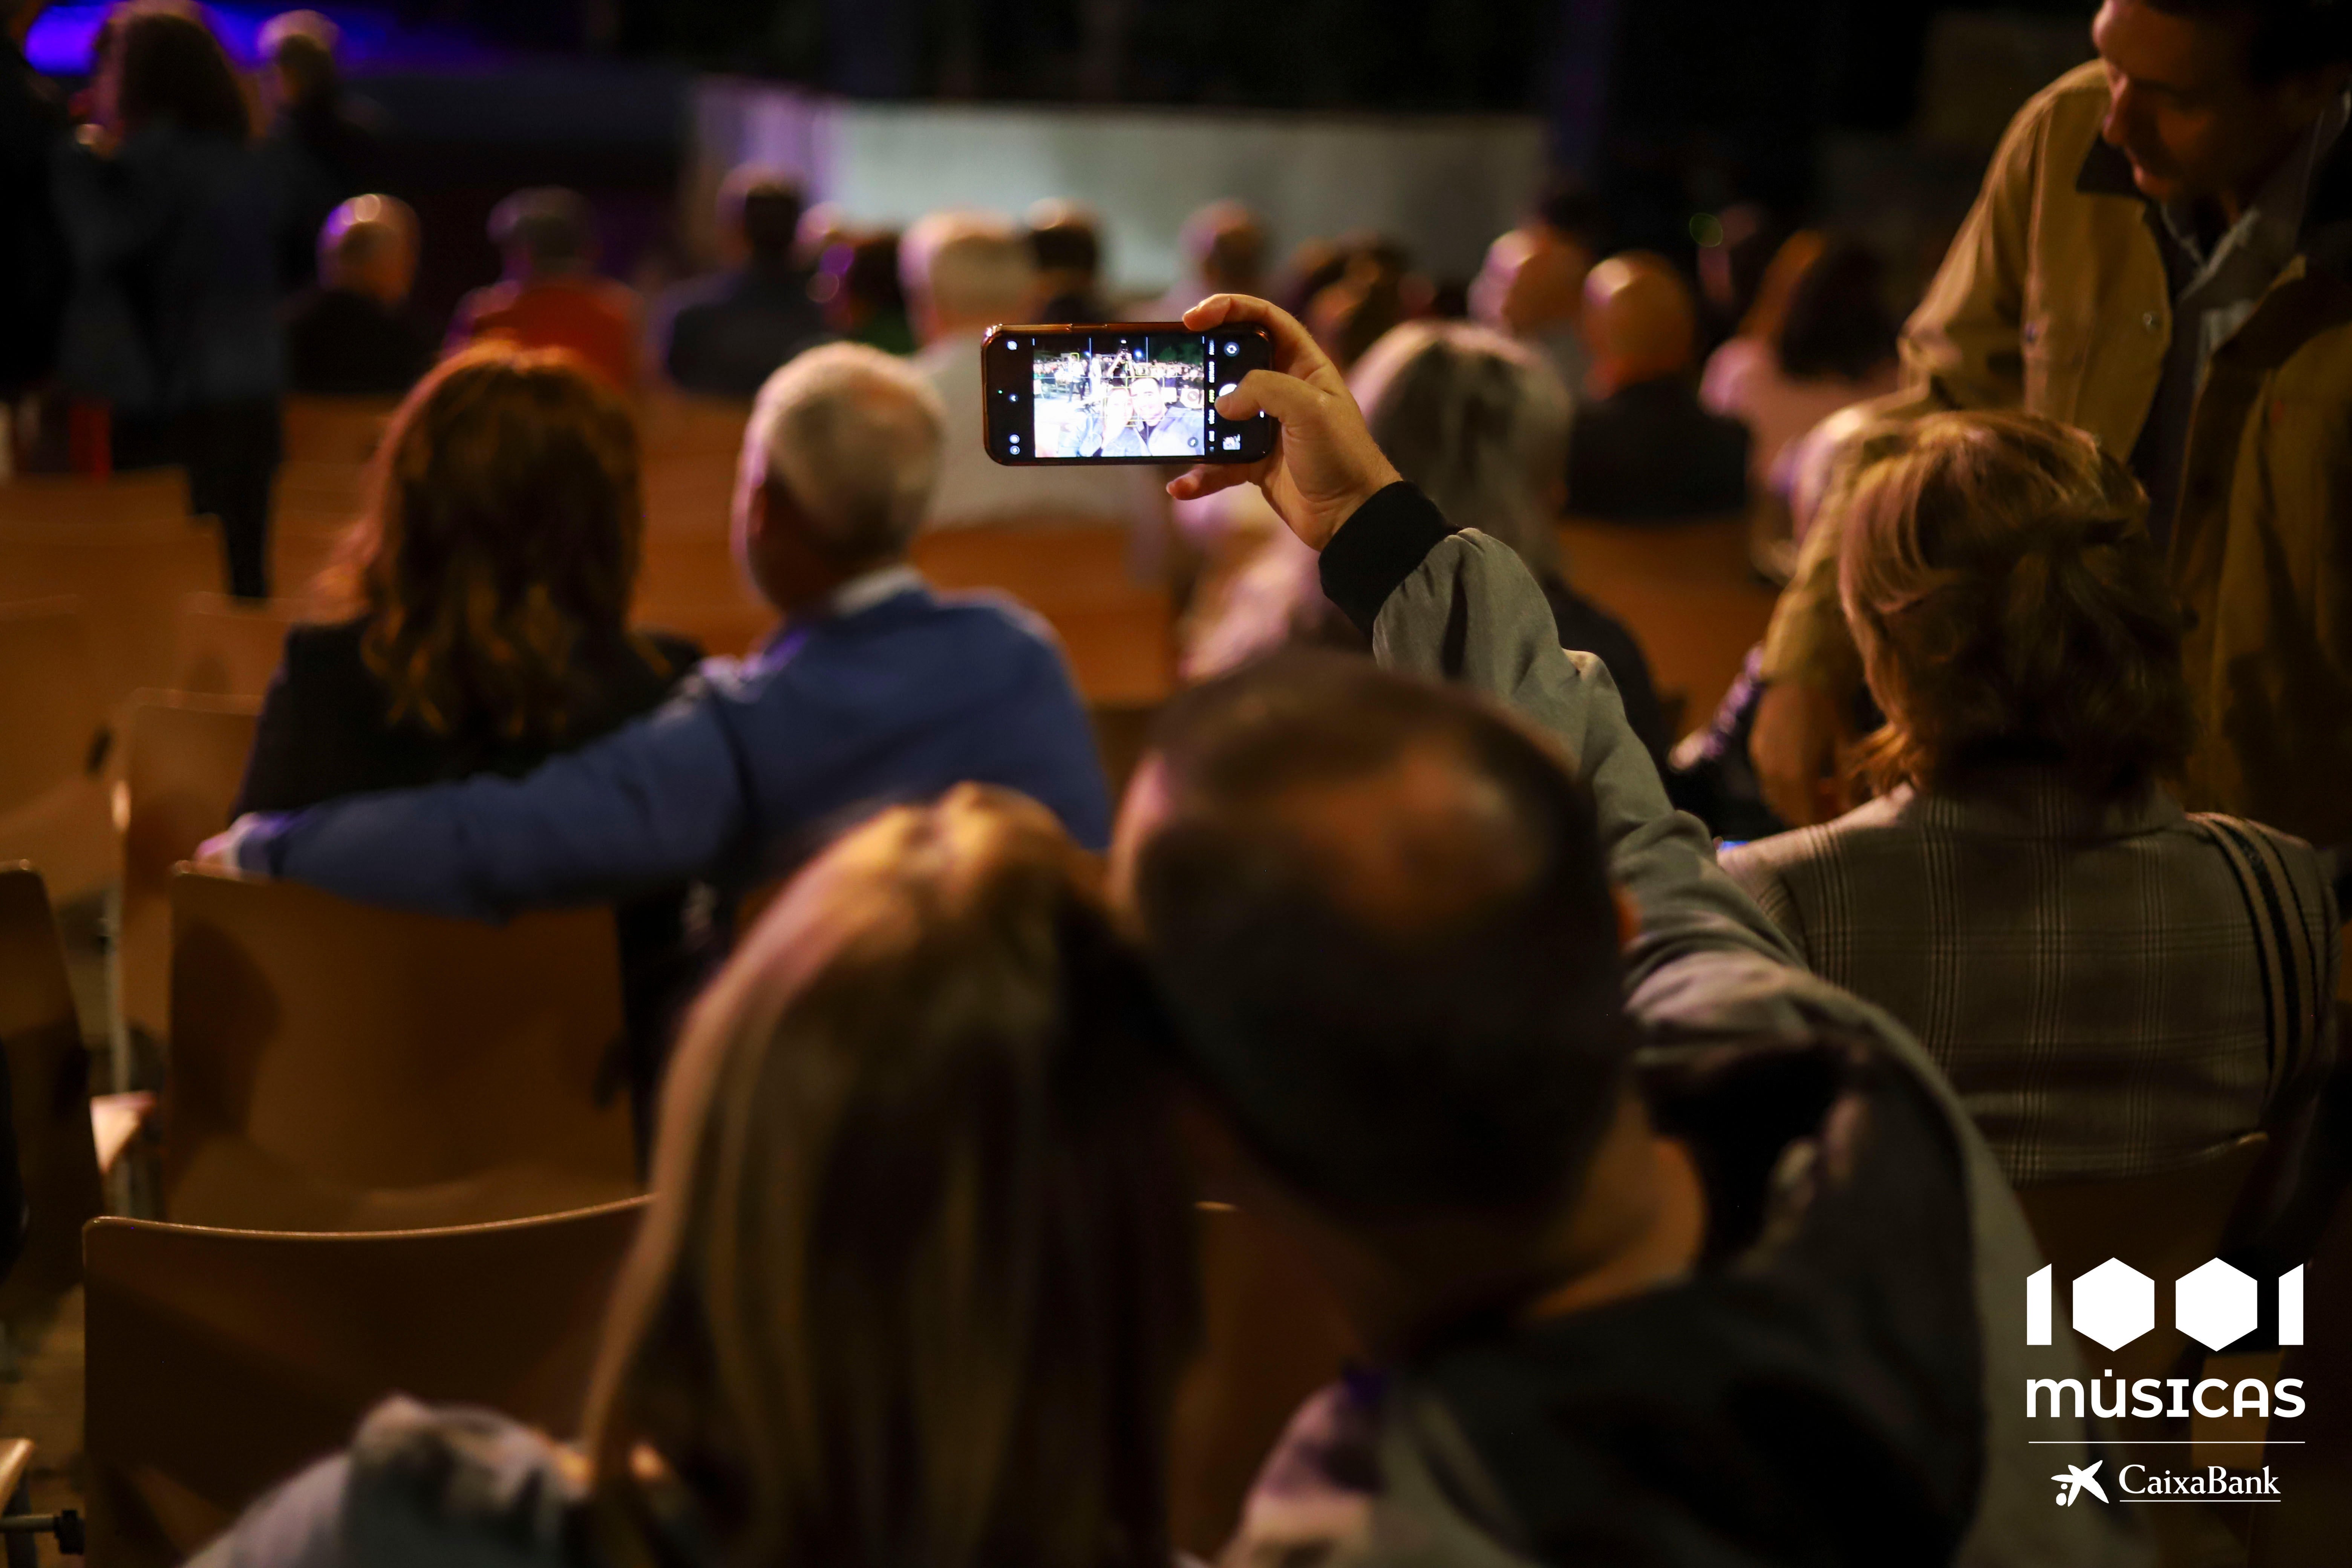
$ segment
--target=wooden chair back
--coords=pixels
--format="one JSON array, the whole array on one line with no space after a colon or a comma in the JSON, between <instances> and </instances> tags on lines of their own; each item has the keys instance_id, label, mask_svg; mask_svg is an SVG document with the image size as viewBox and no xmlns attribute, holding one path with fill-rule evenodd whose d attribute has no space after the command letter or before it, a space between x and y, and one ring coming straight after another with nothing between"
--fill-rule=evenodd
<instances>
[{"instance_id":1,"label":"wooden chair back","mask_svg":"<svg viewBox=\"0 0 2352 1568\"><path fill-rule=\"evenodd\" d=\"M191 512L188 485L184 469L170 468L116 475L102 480L76 476L19 476L0 486L0 529L18 524L92 526L100 524L139 523L185 520Z\"/></svg>"},{"instance_id":2,"label":"wooden chair back","mask_svg":"<svg viewBox=\"0 0 2352 1568\"><path fill-rule=\"evenodd\" d=\"M1204 1332L1202 1352L1180 1388L1171 1446L1171 1543L1205 1562L1213 1561L1236 1528L1250 1483L1299 1404L1338 1376L1357 1346L1333 1299L1318 1276L1261 1221L1242 1210L1203 1204L1200 1229Z\"/></svg>"},{"instance_id":3,"label":"wooden chair back","mask_svg":"<svg viewBox=\"0 0 2352 1568\"><path fill-rule=\"evenodd\" d=\"M91 638L81 599L67 596L0 606L0 861L25 858L39 865L51 896L67 902L102 892L114 875L119 855L105 776L96 766L108 716L91 673Z\"/></svg>"},{"instance_id":4,"label":"wooden chair back","mask_svg":"<svg viewBox=\"0 0 2352 1568\"><path fill-rule=\"evenodd\" d=\"M364 1413L391 1394L491 1407L562 1437L576 1435L612 1285L634 1240L646 1201L638 1199L518 1221L373 1235L257 1233L104 1217L88 1226L86 1430L91 1561L107 1568L167 1568L187 1559L262 1493L311 1461L344 1447Z\"/></svg>"},{"instance_id":5,"label":"wooden chair back","mask_svg":"<svg viewBox=\"0 0 2352 1568\"><path fill-rule=\"evenodd\" d=\"M90 679L90 639L82 600L73 595L0 605L0 814L35 799L65 780L85 773L106 714Z\"/></svg>"},{"instance_id":6,"label":"wooden chair back","mask_svg":"<svg viewBox=\"0 0 2352 1568\"><path fill-rule=\"evenodd\" d=\"M205 839L227 828L253 743L259 708L259 698L145 690L133 699L124 727L121 793L125 807L118 937L121 960L118 1001L126 1023L159 1039L165 1037L170 1016L172 925L170 889L174 867L192 858Z\"/></svg>"},{"instance_id":7,"label":"wooden chair back","mask_svg":"<svg viewBox=\"0 0 2352 1568\"><path fill-rule=\"evenodd\" d=\"M365 498L369 469L363 461L307 461L289 458L278 469L274 504L281 514L331 525L345 522L359 512Z\"/></svg>"},{"instance_id":8,"label":"wooden chair back","mask_svg":"<svg viewBox=\"0 0 2352 1568\"><path fill-rule=\"evenodd\" d=\"M340 555L350 523L347 518L321 516L305 517L281 515L273 525L270 540L273 604L308 618L328 618L335 613L322 599L318 580Z\"/></svg>"},{"instance_id":9,"label":"wooden chair back","mask_svg":"<svg viewBox=\"0 0 2352 1568\"><path fill-rule=\"evenodd\" d=\"M764 603L745 579L735 560L730 535L724 531L659 531L646 530L635 603L645 605L765 608Z\"/></svg>"},{"instance_id":10,"label":"wooden chair back","mask_svg":"<svg viewBox=\"0 0 2352 1568\"><path fill-rule=\"evenodd\" d=\"M177 1222L278 1229L384 1229L477 1222L589 1205L636 1191L621 1044L623 1021L614 919L604 908L530 914L499 927L360 906L310 888L184 868L172 879L171 1079L164 1117L164 1213Z\"/></svg>"},{"instance_id":11,"label":"wooden chair back","mask_svg":"<svg viewBox=\"0 0 2352 1568\"><path fill-rule=\"evenodd\" d=\"M184 600L179 610L177 670L172 689L194 695L261 698L281 663L287 632L303 617L299 604L290 599L276 599L257 604L215 594L199 594Z\"/></svg>"},{"instance_id":12,"label":"wooden chair back","mask_svg":"<svg viewBox=\"0 0 2352 1568\"><path fill-rule=\"evenodd\" d=\"M90 672L97 696L110 711L140 688L168 686L175 670L177 611L188 595L217 589L223 568L217 528L179 517L157 521L89 523L32 522L0 524L0 600L23 600L70 595L81 599L90 630Z\"/></svg>"},{"instance_id":13,"label":"wooden chair back","mask_svg":"<svg viewBox=\"0 0 2352 1568\"><path fill-rule=\"evenodd\" d=\"M665 389L647 395L638 411L643 444L650 463L677 459L713 458L730 465L740 451L751 409L751 403L688 395Z\"/></svg>"},{"instance_id":14,"label":"wooden chair back","mask_svg":"<svg viewBox=\"0 0 2352 1568\"><path fill-rule=\"evenodd\" d=\"M1559 527L1563 571L1572 587L1625 623L1649 660L1659 693L1682 693L1688 723L1706 724L1737 677L1751 647L1762 638L1777 599L1775 590L1754 575L1748 556L1748 524L1744 517L1652 524L1606 523L1571 519Z\"/></svg>"},{"instance_id":15,"label":"wooden chair back","mask_svg":"<svg viewBox=\"0 0 2352 1568\"><path fill-rule=\"evenodd\" d=\"M365 396L297 395L288 396L283 402L283 450L288 464L323 463L348 466L363 464L373 458L399 404L399 399Z\"/></svg>"},{"instance_id":16,"label":"wooden chair back","mask_svg":"<svg viewBox=\"0 0 2352 1568\"><path fill-rule=\"evenodd\" d=\"M985 526L934 530L918 536L911 552L913 563L929 582L942 590L996 588L1044 611L1069 605L1121 604L1139 592L1153 593L1158 586L1143 580L1136 570L1133 531L1116 523L1073 523L1060 526Z\"/></svg>"},{"instance_id":17,"label":"wooden chair back","mask_svg":"<svg viewBox=\"0 0 2352 1568\"><path fill-rule=\"evenodd\" d=\"M27 1227L17 1260L0 1287L0 1322L15 1331L45 1316L82 1280L80 1238L83 1226L101 1211L102 1194L89 1106L89 1062L47 891L32 866L19 863L0 866L0 1045L9 1079L11 1121L26 1206Z\"/></svg>"},{"instance_id":18,"label":"wooden chair back","mask_svg":"<svg viewBox=\"0 0 2352 1568\"><path fill-rule=\"evenodd\" d=\"M2253 1131L2205 1160L2173 1170L2139 1177L2041 1184L2020 1189L2019 1201L2046 1261L2053 1265L2054 1300L2065 1307L2071 1281L2113 1257L2155 1280L2160 1296L2169 1291L2172 1281L2217 1255L2237 1202L2269 1146L2268 1134ZM2097 1358L2091 1367L2130 1378L2167 1376L2189 1343L2161 1310L2155 1330L2115 1352L2084 1340L2084 1354Z\"/></svg>"}]
</instances>

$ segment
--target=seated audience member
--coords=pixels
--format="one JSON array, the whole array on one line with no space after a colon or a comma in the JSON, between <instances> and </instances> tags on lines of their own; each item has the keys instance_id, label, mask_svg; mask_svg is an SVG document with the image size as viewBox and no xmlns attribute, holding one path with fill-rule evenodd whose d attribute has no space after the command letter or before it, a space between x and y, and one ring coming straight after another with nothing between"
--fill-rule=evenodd
<instances>
[{"instance_id":1,"label":"seated audience member","mask_svg":"<svg viewBox=\"0 0 2352 1568\"><path fill-rule=\"evenodd\" d=\"M528 348L562 348L572 352L622 392L635 388L641 303L633 289L593 273L593 215L585 200L567 188L541 187L519 192L498 204L488 222L489 237L503 258L504 280L471 292L460 301L449 331L451 348L480 339L497 339Z\"/></svg>"},{"instance_id":2,"label":"seated audience member","mask_svg":"<svg viewBox=\"0 0 2352 1568\"><path fill-rule=\"evenodd\" d=\"M1468 323L1414 322L1392 331L1359 363L1349 384L1383 454L1458 527L1471 527L1512 547L1533 571L1553 611L1562 646L1596 654L1612 674L1634 732L1655 760L1670 742L1645 658L1627 628L1571 589L1561 572L1555 528L1570 413L1566 394L1536 350ZM1187 665L1193 678L1222 672L1289 642L1330 643L1330 622L1345 620L1323 595L1313 553L1285 530L1268 547L1282 556L1290 602L1270 605L1244 586L1231 613L1249 624L1220 626L1203 634L1202 655Z\"/></svg>"},{"instance_id":3,"label":"seated audience member","mask_svg":"<svg viewBox=\"0 0 2352 1568\"><path fill-rule=\"evenodd\" d=\"M1091 211L1074 202L1049 199L1034 205L1028 216L1027 239L1036 277L1035 293L1045 301L1032 311L1032 318L1038 322L1101 322L1116 319L1101 291L1102 238L1098 221Z\"/></svg>"},{"instance_id":4,"label":"seated audience member","mask_svg":"<svg viewBox=\"0 0 2352 1568\"><path fill-rule=\"evenodd\" d=\"M1265 291L1268 240L1262 224L1251 208L1237 201L1223 198L1198 209L1189 216L1180 233L1178 246L1183 271L1165 295L1142 309L1141 320L1174 321L1208 296L1218 293L1257 295Z\"/></svg>"},{"instance_id":5,"label":"seated audience member","mask_svg":"<svg viewBox=\"0 0 2352 1568\"><path fill-rule=\"evenodd\" d=\"M1586 284L1583 330L1591 362L1589 393L1570 436L1567 505L1573 515L1603 520L1666 520L1737 513L1747 504L1749 433L1739 421L1709 412L1699 403L1695 378L1696 316L1689 288L1664 258L1637 253L1612 258L1595 268Z\"/></svg>"},{"instance_id":6,"label":"seated audience member","mask_svg":"<svg viewBox=\"0 0 2352 1568\"><path fill-rule=\"evenodd\" d=\"M1295 321L1257 301L1215 299L1189 321L1265 320L1276 333L1276 371L1254 373L1222 409L1278 417L1284 438L1258 483L1320 563L1329 595L1373 636L1379 661L1291 653L1180 697L1163 719L1123 810L1112 868L1170 1004L1175 1052L1200 1089L1186 1124L1207 1187L1275 1226L1336 1291L1369 1361L1307 1405L1265 1467L1224 1563L2131 1563L2142 1560L2127 1510L2051 1507L2048 1473L2098 1458L2082 1414L2027 1423L2020 1392L2028 1375L2081 1376L2070 1334L2029 1347L2021 1284L2040 1259L2009 1186L1935 1067L1900 1026L1799 966L1780 933L1717 866L1698 826L1671 811L1595 660L1559 649L1552 612L1521 561L1501 542L1448 524L1379 452L1334 368ZM1180 497L1244 481L1205 466L1174 484Z\"/></svg>"},{"instance_id":7,"label":"seated audience member","mask_svg":"<svg viewBox=\"0 0 2352 1568\"><path fill-rule=\"evenodd\" d=\"M745 661L710 660L698 681L659 711L517 780L491 777L352 800L289 816L247 816L207 849L215 860L312 884L364 901L476 918L614 897L646 886L700 878L738 894L849 816L971 780L1021 790L1052 808L1082 843L1099 847L1108 837L1109 804L1088 721L1057 648L1029 617L988 596L936 597L904 562L939 472L944 415L922 378L901 362L859 345L834 344L800 355L764 387L748 426L735 506L736 550L757 586L785 617L783 630Z\"/></svg>"},{"instance_id":8,"label":"seated audience member","mask_svg":"<svg viewBox=\"0 0 2352 1568\"><path fill-rule=\"evenodd\" d=\"M1402 321L1423 314L1433 292L1427 279L1410 271L1410 258L1402 245L1377 234L1344 236L1338 247L1343 262L1336 278L1314 290L1307 300L1304 320L1319 342L1343 372L1351 369L1374 342Z\"/></svg>"},{"instance_id":9,"label":"seated audience member","mask_svg":"<svg viewBox=\"0 0 2352 1568\"><path fill-rule=\"evenodd\" d=\"M797 877L696 1007L665 1096L650 1209L616 1285L577 1450L485 1411L388 1400L363 1421L350 1449L291 1479L193 1561L202 1568L352 1568L398 1562L608 1568L616 1563L806 1563L847 1568L996 1563L1039 1568L1164 1568L1177 1561L1168 1540L1168 1457L1176 1384L1198 1331L1189 1186L1171 1123L1166 1067L1136 1026L1148 1009L1139 969L1110 926L1093 867L1040 807L1003 792L962 787L934 806L897 808L847 836Z\"/></svg>"},{"instance_id":10,"label":"seated audience member","mask_svg":"<svg viewBox=\"0 0 2352 1568\"><path fill-rule=\"evenodd\" d=\"M1790 237L1777 253L1738 335L1726 342L1708 358L1700 397L1708 409L1740 419L1750 431L1749 483L1757 494L1776 487L1778 467L1796 442L1826 418L1849 405L1896 389L1895 325L1885 301L1885 268L1874 252L1861 242L1803 231Z\"/></svg>"},{"instance_id":11,"label":"seated audience member","mask_svg":"<svg viewBox=\"0 0 2352 1568\"><path fill-rule=\"evenodd\" d=\"M909 322L906 297L899 276L899 235L888 230L846 233L830 241L820 253L818 273L812 284L813 296L821 300L827 328L836 337L900 355L911 355L918 346Z\"/></svg>"},{"instance_id":12,"label":"seated audience member","mask_svg":"<svg viewBox=\"0 0 2352 1568\"><path fill-rule=\"evenodd\" d=\"M924 346L914 363L946 408L946 445L940 481L926 521L927 527L1084 521L1113 521L1152 531L1160 529L1166 509L1159 475L1142 467L1004 466L993 462L986 450L981 354L982 337L991 325L1025 321L1035 306L1035 279L1028 248L1018 230L1003 218L982 214L953 213L928 216L910 228L900 246L901 268L913 321Z\"/></svg>"},{"instance_id":13,"label":"seated audience member","mask_svg":"<svg viewBox=\"0 0 2352 1568\"><path fill-rule=\"evenodd\" d=\"M1494 240L1469 293L1470 314L1476 320L1536 347L1549 358L1572 401L1582 397L1591 367L1582 336L1583 289L1599 253L1603 222L1599 204L1581 186L1563 185L1549 191L1533 216Z\"/></svg>"},{"instance_id":14,"label":"seated audience member","mask_svg":"<svg viewBox=\"0 0 2352 1568\"><path fill-rule=\"evenodd\" d=\"M2124 464L2081 433L2032 415L1948 413L1864 433L1832 500L1845 528L1840 586L1873 694L1888 722L1864 747L1880 798L1828 824L1731 850L1725 862L1818 972L1905 1021L1944 1068L2011 1179L2020 1183L2127 1176L2189 1163L2252 1130L2313 1085L2330 1057L2337 912L2318 856L2299 839L2228 816L2186 815L2157 781L2178 772L2191 744L2191 707L2180 660L2181 621L2145 524L2146 500Z\"/></svg>"},{"instance_id":15,"label":"seated audience member","mask_svg":"<svg viewBox=\"0 0 2352 1568\"><path fill-rule=\"evenodd\" d=\"M318 241L320 286L292 301L285 324L289 388L296 393L342 395L395 395L406 393L433 364L437 346L435 331L407 305L417 261L417 222L412 208L394 197L365 195L345 202L331 214Z\"/></svg>"},{"instance_id":16,"label":"seated audience member","mask_svg":"<svg viewBox=\"0 0 2352 1568\"><path fill-rule=\"evenodd\" d=\"M820 308L810 295L811 272L793 259L804 200L798 183L772 170L749 166L734 171L722 184L719 197L719 232L729 268L720 273L676 285L655 304L656 356L671 382L687 392L722 398L751 399L781 364L827 335Z\"/></svg>"},{"instance_id":17,"label":"seated audience member","mask_svg":"<svg viewBox=\"0 0 2352 1568\"><path fill-rule=\"evenodd\" d=\"M692 643L632 633L627 618L645 526L634 416L616 395L565 353L483 345L445 361L406 400L389 426L373 494L326 583L349 612L348 619L294 627L266 700L236 812L291 812L342 796L492 773L520 776L551 755L592 741L660 704L701 658Z\"/></svg>"},{"instance_id":18,"label":"seated audience member","mask_svg":"<svg viewBox=\"0 0 2352 1568\"><path fill-rule=\"evenodd\" d=\"M386 435L374 492L326 583L347 618L293 629L265 700L236 812L293 812L344 797L488 773L519 778L551 756L588 743L660 705L696 668L702 650L687 640L632 631L626 624L645 528L635 417L615 394L566 353L488 344L466 351L442 364L403 405ZM682 888L676 883L623 902L616 911L640 1150L676 1005L698 966L683 927Z\"/></svg>"},{"instance_id":19,"label":"seated audience member","mask_svg":"<svg viewBox=\"0 0 2352 1568\"><path fill-rule=\"evenodd\" d=\"M315 10L282 13L262 26L257 42L266 63L259 78L269 116L264 149L273 166L280 191L280 287L289 294L306 288L317 278L316 238L335 207L382 181L381 111L346 92L336 57L341 33L331 20Z\"/></svg>"}]
</instances>

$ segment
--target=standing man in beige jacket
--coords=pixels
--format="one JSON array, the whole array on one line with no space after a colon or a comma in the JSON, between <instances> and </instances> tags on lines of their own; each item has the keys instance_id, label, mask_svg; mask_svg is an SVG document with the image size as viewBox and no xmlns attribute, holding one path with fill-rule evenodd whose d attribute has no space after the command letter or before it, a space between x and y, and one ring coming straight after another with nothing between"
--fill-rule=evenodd
<instances>
[{"instance_id":1,"label":"standing man in beige jacket","mask_svg":"<svg viewBox=\"0 0 2352 1568\"><path fill-rule=\"evenodd\" d=\"M2201 734L2186 779L2186 805L2248 816L2324 845L2352 839L2352 144L2342 136L2352 107L2352 0L2105 0L2092 26L2100 58L2063 77L2022 109L2002 141L1972 212L1903 339L1906 387L1883 408L1894 416L1946 408L2020 407L2083 426L2128 461L2150 495L2149 527L2167 552L2174 589L2192 621L2184 649ZM1794 824L1834 814L1826 776L1860 673L1838 600L1836 519L1816 522L1768 636L1763 670L1770 682L1751 747L1768 800Z\"/></svg>"}]
</instances>

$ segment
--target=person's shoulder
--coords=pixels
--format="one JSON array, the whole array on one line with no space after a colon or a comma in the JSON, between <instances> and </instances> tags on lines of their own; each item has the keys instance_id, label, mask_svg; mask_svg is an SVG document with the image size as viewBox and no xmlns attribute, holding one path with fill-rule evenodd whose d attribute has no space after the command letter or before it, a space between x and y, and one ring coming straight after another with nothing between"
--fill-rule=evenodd
<instances>
[{"instance_id":1,"label":"person's shoulder","mask_svg":"<svg viewBox=\"0 0 2352 1568\"><path fill-rule=\"evenodd\" d=\"M2097 138L2112 100L2102 61L2092 60L2065 72L2030 99L2011 119L1994 164L1995 178L2005 169L2020 175L2029 165L2023 161L2037 146L2048 148L2060 161L2081 158ZM2066 166L2062 171L2070 187L2075 170Z\"/></svg>"},{"instance_id":2,"label":"person's shoulder","mask_svg":"<svg viewBox=\"0 0 2352 1568\"><path fill-rule=\"evenodd\" d=\"M485 1550L512 1564L569 1565L575 1555L580 1512L585 1502L585 1466L541 1433L494 1412L476 1408L427 1406L397 1395L370 1413L352 1443L344 1511L351 1536L413 1552L417 1564L447 1560L448 1548L463 1542L466 1560L479 1562Z\"/></svg>"},{"instance_id":3,"label":"person's shoulder","mask_svg":"<svg viewBox=\"0 0 2352 1568\"><path fill-rule=\"evenodd\" d=\"M503 280L469 290L460 299L453 318L459 324L470 323L478 326L512 311L521 296L520 287L509 280Z\"/></svg>"}]
</instances>

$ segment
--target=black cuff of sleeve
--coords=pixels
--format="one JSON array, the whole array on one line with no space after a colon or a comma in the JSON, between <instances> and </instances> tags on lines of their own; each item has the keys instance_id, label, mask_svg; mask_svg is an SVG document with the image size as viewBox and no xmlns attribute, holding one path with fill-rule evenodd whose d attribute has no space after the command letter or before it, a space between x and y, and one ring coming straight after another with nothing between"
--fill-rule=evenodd
<instances>
[{"instance_id":1,"label":"black cuff of sleeve","mask_svg":"<svg viewBox=\"0 0 2352 1568\"><path fill-rule=\"evenodd\" d=\"M1413 485L1401 480L1381 489L1363 504L1339 527L1322 552L1318 568L1323 593L1367 636L1387 598L1418 566L1434 546L1453 531L1433 504Z\"/></svg>"}]
</instances>

